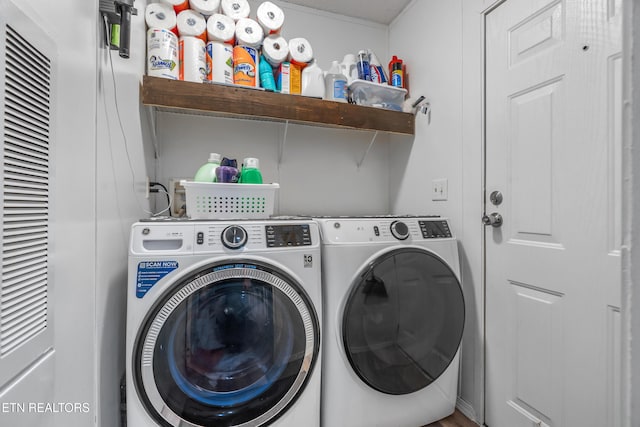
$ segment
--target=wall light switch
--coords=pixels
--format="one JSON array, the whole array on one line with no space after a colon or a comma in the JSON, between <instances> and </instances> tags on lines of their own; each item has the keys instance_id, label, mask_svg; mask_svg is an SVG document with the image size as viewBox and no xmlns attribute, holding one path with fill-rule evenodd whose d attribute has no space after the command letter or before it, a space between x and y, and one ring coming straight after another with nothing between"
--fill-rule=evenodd
<instances>
[{"instance_id":1,"label":"wall light switch","mask_svg":"<svg viewBox=\"0 0 640 427\"><path fill-rule=\"evenodd\" d=\"M445 177L441 179L434 179L432 182L432 201L444 201L448 200L448 181Z\"/></svg>"}]
</instances>

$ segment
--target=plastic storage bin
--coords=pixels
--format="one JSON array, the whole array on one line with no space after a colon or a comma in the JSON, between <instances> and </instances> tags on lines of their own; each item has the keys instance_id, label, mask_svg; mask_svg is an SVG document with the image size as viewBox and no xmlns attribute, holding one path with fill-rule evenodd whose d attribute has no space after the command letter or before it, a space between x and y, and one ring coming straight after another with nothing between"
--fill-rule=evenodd
<instances>
[{"instance_id":1,"label":"plastic storage bin","mask_svg":"<svg viewBox=\"0 0 640 427\"><path fill-rule=\"evenodd\" d=\"M226 183L210 183L187 181L180 181L185 188L186 208L187 216L193 219L263 219L268 218L274 214L275 196L280 184L248 184Z\"/></svg>"},{"instance_id":2,"label":"plastic storage bin","mask_svg":"<svg viewBox=\"0 0 640 427\"><path fill-rule=\"evenodd\" d=\"M403 104L407 93L407 89L356 79L348 87L351 98L356 104L361 105L381 108L398 111L402 111Z\"/></svg>"}]
</instances>

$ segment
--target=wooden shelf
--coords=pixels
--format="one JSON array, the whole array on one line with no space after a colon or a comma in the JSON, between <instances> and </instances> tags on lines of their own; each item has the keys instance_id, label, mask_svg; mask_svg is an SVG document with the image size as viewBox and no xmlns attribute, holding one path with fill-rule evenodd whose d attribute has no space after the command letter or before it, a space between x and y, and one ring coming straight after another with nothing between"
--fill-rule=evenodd
<instances>
[{"instance_id":1,"label":"wooden shelf","mask_svg":"<svg viewBox=\"0 0 640 427\"><path fill-rule=\"evenodd\" d=\"M415 133L415 118L413 114L323 100L295 95L289 95L235 86L186 82L148 76L144 76L141 92L143 104L160 108L164 110L190 113L209 114L219 116L284 121L309 125L376 131L411 135Z\"/></svg>"}]
</instances>

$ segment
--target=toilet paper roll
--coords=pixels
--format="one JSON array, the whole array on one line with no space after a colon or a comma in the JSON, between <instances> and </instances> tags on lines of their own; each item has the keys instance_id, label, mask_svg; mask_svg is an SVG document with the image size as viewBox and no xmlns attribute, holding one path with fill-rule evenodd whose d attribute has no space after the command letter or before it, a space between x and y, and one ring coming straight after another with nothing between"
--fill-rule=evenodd
<instances>
[{"instance_id":1,"label":"toilet paper roll","mask_svg":"<svg viewBox=\"0 0 640 427\"><path fill-rule=\"evenodd\" d=\"M154 3L147 5L145 11L145 21L148 28L155 28L164 29L176 32L176 25L177 21L175 12L171 6L163 3Z\"/></svg>"},{"instance_id":2,"label":"toilet paper roll","mask_svg":"<svg viewBox=\"0 0 640 427\"><path fill-rule=\"evenodd\" d=\"M218 41L233 44L235 37L235 21L231 18L222 14L212 14L207 20L207 32L209 41Z\"/></svg>"},{"instance_id":3,"label":"toilet paper roll","mask_svg":"<svg viewBox=\"0 0 640 427\"><path fill-rule=\"evenodd\" d=\"M219 12L220 0L189 0L190 8L200 13L206 17L214 14Z\"/></svg>"},{"instance_id":4,"label":"toilet paper roll","mask_svg":"<svg viewBox=\"0 0 640 427\"><path fill-rule=\"evenodd\" d=\"M166 29L154 28L150 28L147 32L147 75L177 80L179 76L178 57L178 38L174 33Z\"/></svg>"},{"instance_id":5,"label":"toilet paper roll","mask_svg":"<svg viewBox=\"0 0 640 427\"><path fill-rule=\"evenodd\" d=\"M257 15L257 20L262 27L266 35L279 33L279 32L284 22L284 13L281 8L269 1L264 1L258 8L256 13Z\"/></svg>"},{"instance_id":6,"label":"toilet paper roll","mask_svg":"<svg viewBox=\"0 0 640 427\"><path fill-rule=\"evenodd\" d=\"M262 43L264 36L263 28L255 20L248 18L241 18L236 23L235 37L237 45L242 45L259 48Z\"/></svg>"},{"instance_id":7,"label":"toilet paper roll","mask_svg":"<svg viewBox=\"0 0 640 427\"><path fill-rule=\"evenodd\" d=\"M179 44L179 80L201 83L207 78L206 61L206 54L205 43L199 38L191 36L180 37Z\"/></svg>"},{"instance_id":8,"label":"toilet paper roll","mask_svg":"<svg viewBox=\"0 0 640 427\"><path fill-rule=\"evenodd\" d=\"M166 4L170 6L174 9L175 13L178 14L183 11L189 9L189 1L187 0L162 0L159 2Z\"/></svg>"},{"instance_id":9,"label":"toilet paper roll","mask_svg":"<svg viewBox=\"0 0 640 427\"><path fill-rule=\"evenodd\" d=\"M309 42L304 38L294 38L289 40L289 59L291 62L303 65L309 62L313 59L313 53L312 48Z\"/></svg>"},{"instance_id":10,"label":"toilet paper roll","mask_svg":"<svg viewBox=\"0 0 640 427\"><path fill-rule=\"evenodd\" d=\"M273 67L277 67L281 63L287 59L289 54L289 47L287 41L280 35L275 34L267 37L263 40L262 52L265 58Z\"/></svg>"},{"instance_id":11,"label":"toilet paper roll","mask_svg":"<svg viewBox=\"0 0 640 427\"><path fill-rule=\"evenodd\" d=\"M177 16L177 27L179 36L182 37L191 36L201 38L206 44L207 38L207 28L206 21L203 15L191 9L180 12Z\"/></svg>"},{"instance_id":12,"label":"toilet paper roll","mask_svg":"<svg viewBox=\"0 0 640 427\"><path fill-rule=\"evenodd\" d=\"M217 41L209 41L206 46L207 56L207 60L208 80L217 83L233 84L233 46L230 44Z\"/></svg>"},{"instance_id":13,"label":"toilet paper roll","mask_svg":"<svg viewBox=\"0 0 640 427\"><path fill-rule=\"evenodd\" d=\"M230 17L236 21L242 18L247 18L250 13L250 6L247 0L221 0L221 7L222 13Z\"/></svg>"}]
</instances>

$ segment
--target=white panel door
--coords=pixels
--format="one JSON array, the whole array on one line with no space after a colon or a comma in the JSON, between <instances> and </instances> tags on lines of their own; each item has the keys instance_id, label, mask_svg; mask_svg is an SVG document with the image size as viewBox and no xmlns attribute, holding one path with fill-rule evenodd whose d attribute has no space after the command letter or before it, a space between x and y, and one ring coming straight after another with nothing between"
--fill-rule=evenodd
<instances>
[{"instance_id":1,"label":"white panel door","mask_svg":"<svg viewBox=\"0 0 640 427\"><path fill-rule=\"evenodd\" d=\"M559 426L615 426L617 422L617 392L620 270L619 266L620 146L620 4L614 0L507 0L486 15L486 178L485 222L495 221L495 212L503 221L486 226L486 424L491 427ZM502 202L491 194L499 190Z\"/></svg>"}]
</instances>

